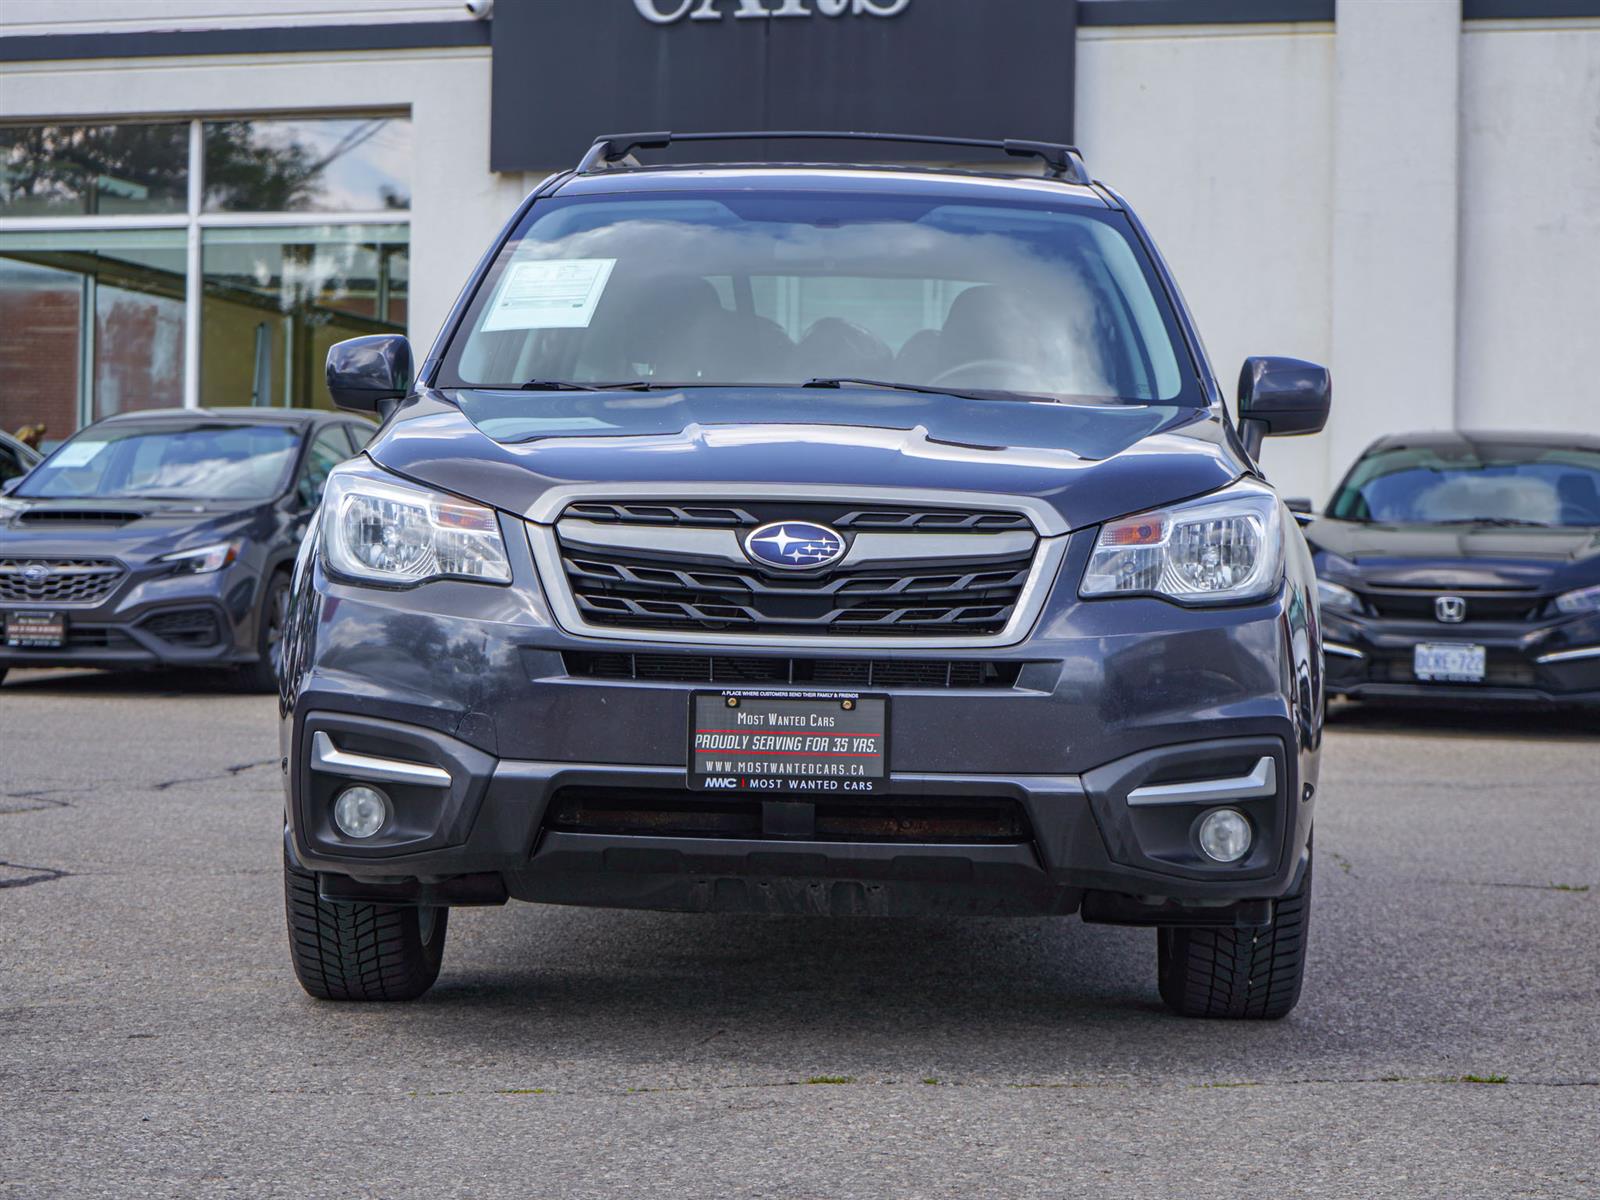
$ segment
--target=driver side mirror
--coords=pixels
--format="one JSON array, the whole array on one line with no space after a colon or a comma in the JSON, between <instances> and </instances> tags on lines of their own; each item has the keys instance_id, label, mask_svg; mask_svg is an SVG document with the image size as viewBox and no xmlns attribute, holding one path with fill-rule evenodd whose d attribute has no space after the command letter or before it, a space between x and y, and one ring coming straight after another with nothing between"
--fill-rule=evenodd
<instances>
[{"instance_id":1,"label":"driver side mirror","mask_svg":"<svg viewBox=\"0 0 1600 1200\"><path fill-rule=\"evenodd\" d=\"M395 335L372 335L341 341L330 348L326 364L327 387L336 407L350 411L386 415L390 408L409 393L413 382L413 363L411 347L406 337Z\"/></svg>"},{"instance_id":2,"label":"driver side mirror","mask_svg":"<svg viewBox=\"0 0 1600 1200\"><path fill-rule=\"evenodd\" d=\"M1297 359L1278 357L1250 357L1245 360L1238 383L1238 414L1241 439L1252 458L1258 458L1262 440L1268 436L1292 436L1316 433L1325 428L1331 405L1331 376L1327 368Z\"/></svg>"}]
</instances>

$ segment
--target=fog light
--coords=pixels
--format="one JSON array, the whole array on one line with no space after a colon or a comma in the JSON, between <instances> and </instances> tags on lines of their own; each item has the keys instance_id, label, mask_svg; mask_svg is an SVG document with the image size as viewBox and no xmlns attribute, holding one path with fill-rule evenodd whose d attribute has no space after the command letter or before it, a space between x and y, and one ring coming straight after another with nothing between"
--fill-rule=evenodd
<instances>
[{"instance_id":1,"label":"fog light","mask_svg":"<svg viewBox=\"0 0 1600 1200\"><path fill-rule=\"evenodd\" d=\"M1201 848L1208 857L1220 863L1231 863L1243 858L1250 848L1252 837L1250 824L1246 817L1235 809L1223 808L1207 812L1199 823L1198 838Z\"/></svg>"},{"instance_id":2,"label":"fog light","mask_svg":"<svg viewBox=\"0 0 1600 1200\"><path fill-rule=\"evenodd\" d=\"M353 786L340 793L334 805L334 821L341 832L350 838L365 839L376 835L388 821L390 813L389 799L379 790L366 786Z\"/></svg>"}]
</instances>

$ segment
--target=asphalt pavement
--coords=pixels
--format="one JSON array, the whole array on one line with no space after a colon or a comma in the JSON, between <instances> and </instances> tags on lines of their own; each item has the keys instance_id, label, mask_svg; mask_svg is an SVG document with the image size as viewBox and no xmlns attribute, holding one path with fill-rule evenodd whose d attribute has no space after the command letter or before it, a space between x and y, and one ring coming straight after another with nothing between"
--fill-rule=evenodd
<instances>
[{"instance_id":1,"label":"asphalt pavement","mask_svg":"<svg viewBox=\"0 0 1600 1200\"><path fill-rule=\"evenodd\" d=\"M0 690L0 1197L198 1196L1115 1197L1597 1197L1600 1189L1600 728L1578 716L1342 710L1330 726L1320 795L1310 966L1301 1007L1280 1024L1197 1023L1167 1015L1155 991L1155 934L1059 919L882 921L658 915L528 906L453 911L441 981L422 1002L392 1006L319 1005L299 991L287 962L279 861L282 804L274 700L235 694L203 677L14 671Z\"/></svg>"}]
</instances>

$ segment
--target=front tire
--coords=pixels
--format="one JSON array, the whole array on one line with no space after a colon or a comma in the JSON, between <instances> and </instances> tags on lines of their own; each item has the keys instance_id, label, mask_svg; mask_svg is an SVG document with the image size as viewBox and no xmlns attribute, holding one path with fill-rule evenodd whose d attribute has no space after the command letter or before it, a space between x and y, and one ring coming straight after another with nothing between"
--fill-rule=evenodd
<instances>
[{"instance_id":1,"label":"front tire","mask_svg":"<svg viewBox=\"0 0 1600 1200\"><path fill-rule=\"evenodd\" d=\"M257 623L257 661L239 668L240 686L247 691L261 693L276 693L279 688L283 638L286 627L291 583L289 573L280 570L271 575L263 592L262 604Z\"/></svg>"},{"instance_id":2,"label":"front tire","mask_svg":"<svg viewBox=\"0 0 1600 1200\"><path fill-rule=\"evenodd\" d=\"M284 877L288 932L294 972L305 991L317 999L337 1001L409 1001L422 995L434 984L441 966L449 911L448 907L425 908L371 904L335 904L319 899L315 875L293 868L285 850Z\"/></svg>"},{"instance_id":3,"label":"front tire","mask_svg":"<svg viewBox=\"0 0 1600 1200\"><path fill-rule=\"evenodd\" d=\"M1298 1003L1303 982L1311 901L1312 873L1309 861L1297 892L1276 901L1273 924L1265 929L1158 928L1158 966L1160 993L1165 1004L1177 1014L1191 1017L1275 1020L1286 1016Z\"/></svg>"}]
</instances>

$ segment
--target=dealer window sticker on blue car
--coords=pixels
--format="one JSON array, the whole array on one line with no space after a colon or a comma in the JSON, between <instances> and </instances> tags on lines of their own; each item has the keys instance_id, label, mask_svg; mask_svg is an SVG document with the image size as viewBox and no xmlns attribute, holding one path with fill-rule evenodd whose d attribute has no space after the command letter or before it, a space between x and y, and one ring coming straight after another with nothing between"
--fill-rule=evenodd
<instances>
[{"instance_id":1,"label":"dealer window sticker on blue car","mask_svg":"<svg viewBox=\"0 0 1600 1200\"><path fill-rule=\"evenodd\" d=\"M554 259L514 262L506 271L481 327L484 332L516 330L588 328L617 261L613 258L596 259Z\"/></svg>"},{"instance_id":2,"label":"dealer window sticker on blue car","mask_svg":"<svg viewBox=\"0 0 1600 1200\"><path fill-rule=\"evenodd\" d=\"M102 440L79 440L63 447L56 453L50 464L53 468L64 469L77 468L86 466L96 458L106 447L109 443Z\"/></svg>"}]
</instances>

